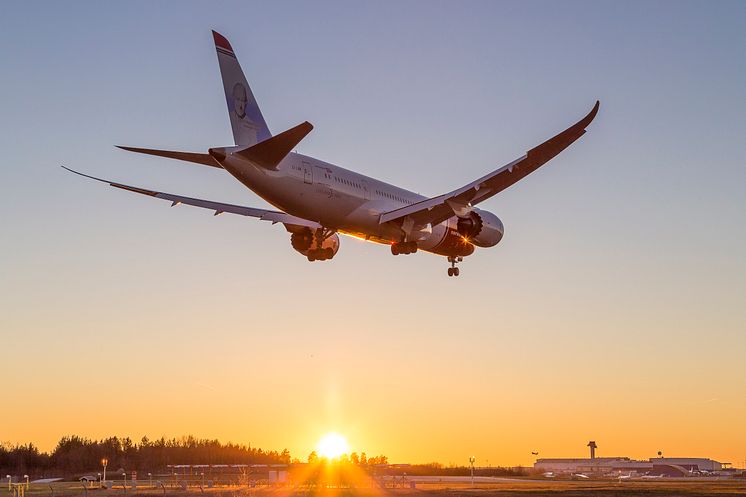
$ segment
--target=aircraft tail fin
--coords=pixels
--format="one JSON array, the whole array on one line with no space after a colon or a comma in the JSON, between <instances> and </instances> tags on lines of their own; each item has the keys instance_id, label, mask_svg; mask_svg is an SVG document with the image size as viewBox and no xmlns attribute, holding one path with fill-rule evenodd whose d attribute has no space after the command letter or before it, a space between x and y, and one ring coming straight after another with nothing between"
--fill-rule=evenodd
<instances>
[{"instance_id":1,"label":"aircraft tail fin","mask_svg":"<svg viewBox=\"0 0 746 497\"><path fill-rule=\"evenodd\" d=\"M248 148L239 151L235 153L259 165L268 169L276 169L279 164L313 128L313 125L306 121L288 130Z\"/></svg>"},{"instance_id":2,"label":"aircraft tail fin","mask_svg":"<svg viewBox=\"0 0 746 497\"><path fill-rule=\"evenodd\" d=\"M241 146L251 146L271 138L271 134L233 50L227 39L213 30L213 35L228 108L235 144Z\"/></svg>"}]
</instances>

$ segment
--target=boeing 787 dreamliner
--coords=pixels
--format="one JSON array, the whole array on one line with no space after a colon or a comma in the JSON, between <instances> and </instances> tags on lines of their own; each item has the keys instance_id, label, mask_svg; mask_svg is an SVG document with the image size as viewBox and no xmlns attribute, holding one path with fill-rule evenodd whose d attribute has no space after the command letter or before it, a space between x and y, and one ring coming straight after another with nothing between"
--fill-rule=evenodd
<instances>
[{"instance_id":1,"label":"boeing 787 dreamliner","mask_svg":"<svg viewBox=\"0 0 746 497\"><path fill-rule=\"evenodd\" d=\"M390 246L392 255L412 254L420 250L448 257L448 276L459 276L458 262L475 251L475 247L488 248L498 244L504 235L503 222L494 214L476 206L512 185L540 167L582 136L599 109L598 100L588 115L575 124L506 165L453 191L429 198L353 171L292 151L314 127L307 122L275 135L270 132L231 45L225 37L213 30L213 34L235 146L210 148L207 153L199 153L120 147L124 150L181 160L224 170L276 208L272 210L235 205L187 197L109 181L71 171L125 190L169 201L174 205L185 204L213 210L216 214L231 213L283 224L289 233L292 247L311 261L329 260L335 256L340 246L339 233Z\"/></svg>"}]
</instances>

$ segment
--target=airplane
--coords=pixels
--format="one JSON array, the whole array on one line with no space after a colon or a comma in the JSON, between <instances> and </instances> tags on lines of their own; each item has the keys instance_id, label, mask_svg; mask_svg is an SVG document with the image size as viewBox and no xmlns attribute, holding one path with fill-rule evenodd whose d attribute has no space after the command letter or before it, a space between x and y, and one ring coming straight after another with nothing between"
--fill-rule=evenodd
<instances>
[{"instance_id":1,"label":"airplane","mask_svg":"<svg viewBox=\"0 0 746 497\"><path fill-rule=\"evenodd\" d=\"M572 475L573 479L590 479L590 476L587 475L582 473L573 473Z\"/></svg>"},{"instance_id":2,"label":"airplane","mask_svg":"<svg viewBox=\"0 0 746 497\"><path fill-rule=\"evenodd\" d=\"M290 234L292 248L312 262L332 259L340 248L339 233L389 246L393 255L412 254L421 250L448 258L448 276L460 276L456 264L475 252L475 247L488 248L497 245L504 236L504 224L495 214L476 206L522 179L557 155L582 136L599 110L599 100L583 119L506 165L447 193L429 198L393 185L293 151L314 127L307 121L276 135L271 133L229 41L222 34L212 31L234 139L234 146L214 147L203 153L162 150L117 146L123 150L184 161L224 170L278 210L273 210L235 205L162 192L94 177L62 166L69 171L117 188L169 201L172 206L183 204L213 210L215 215L230 213L282 224Z\"/></svg>"}]
</instances>

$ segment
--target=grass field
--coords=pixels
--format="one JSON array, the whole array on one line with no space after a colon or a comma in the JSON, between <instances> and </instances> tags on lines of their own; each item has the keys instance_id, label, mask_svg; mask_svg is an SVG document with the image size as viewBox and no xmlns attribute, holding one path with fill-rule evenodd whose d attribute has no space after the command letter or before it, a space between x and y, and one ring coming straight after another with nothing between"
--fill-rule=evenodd
<instances>
[{"instance_id":1,"label":"grass field","mask_svg":"<svg viewBox=\"0 0 746 497\"><path fill-rule=\"evenodd\" d=\"M90 497L159 497L198 497L204 493L206 497L519 497L540 496L563 497L603 496L616 497L651 496L678 496L687 497L710 496L746 496L746 480L679 481L625 481L621 483L614 481L552 481L510 480L497 483L481 484L474 488L467 484L442 484L438 483L418 484L415 489L345 488L283 488L261 487L250 489L243 487L225 487L202 490L197 487L186 490L167 488L151 488L141 487L134 491L127 489L126 494L121 487L106 490L96 489L84 490L80 483L60 482L51 484L31 485L25 496L30 497ZM14 494L4 487L0 491L0 497L10 497Z\"/></svg>"}]
</instances>

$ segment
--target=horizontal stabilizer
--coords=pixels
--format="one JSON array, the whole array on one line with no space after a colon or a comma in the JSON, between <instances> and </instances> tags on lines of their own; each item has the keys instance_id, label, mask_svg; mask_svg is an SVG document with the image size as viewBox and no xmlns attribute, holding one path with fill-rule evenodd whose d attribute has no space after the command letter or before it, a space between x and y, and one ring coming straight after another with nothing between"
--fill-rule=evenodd
<instances>
[{"instance_id":1,"label":"horizontal stabilizer","mask_svg":"<svg viewBox=\"0 0 746 497\"><path fill-rule=\"evenodd\" d=\"M306 121L306 122L243 150L234 153L268 169L276 169L278 165L298 144L313 129L313 125Z\"/></svg>"},{"instance_id":2,"label":"horizontal stabilizer","mask_svg":"<svg viewBox=\"0 0 746 497\"><path fill-rule=\"evenodd\" d=\"M128 151L145 154L169 158L195 163L218 168L223 168L211 155L207 154L187 152L171 151L151 149L140 148L121 146L117 146L117 148Z\"/></svg>"}]
</instances>

